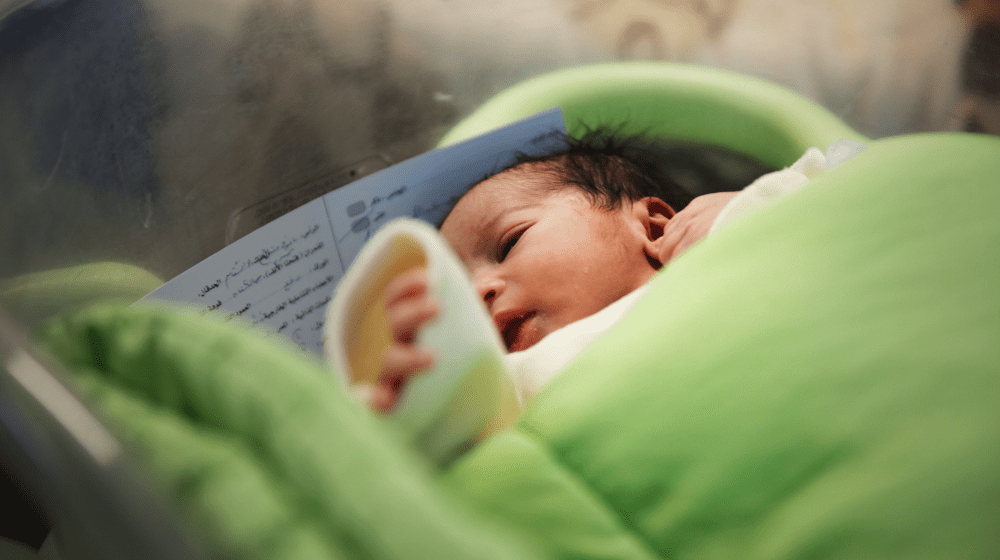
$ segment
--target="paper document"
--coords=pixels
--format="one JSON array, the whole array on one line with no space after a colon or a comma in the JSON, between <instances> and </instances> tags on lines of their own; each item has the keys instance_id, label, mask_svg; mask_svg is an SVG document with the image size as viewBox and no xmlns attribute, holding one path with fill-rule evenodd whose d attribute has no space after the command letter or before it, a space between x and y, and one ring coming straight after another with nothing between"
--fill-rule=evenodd
<instances>
[{"instance_id":1,"label":"paper document","mask_svg":"<svg viewBox=\"0 0 1000 560\"><path fill-rule=\"evenodd\" d=\"M456 201L478 181L512 164L518 154L543 155L561 147L565 127L560 109L553 109L484 135L449 147L436 149L350 183L294 210L243 237L161 286L140 301L172 301L193 304L205 312L219 313L230 319L238 317L290 338L304 350L321 355L325 309L339 280L372 233L394 218L410 216L438 225Z\"/></svg>"}]
</instances>

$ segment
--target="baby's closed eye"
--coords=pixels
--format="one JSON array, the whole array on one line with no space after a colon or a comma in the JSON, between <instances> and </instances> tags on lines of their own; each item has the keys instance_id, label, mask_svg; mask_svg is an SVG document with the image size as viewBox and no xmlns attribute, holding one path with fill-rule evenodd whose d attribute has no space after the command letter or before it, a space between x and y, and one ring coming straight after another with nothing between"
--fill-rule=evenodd
<instances>
[{"instance_id":1,"label":"baby's closed eye","mask_svg":"<svg viewBox=\"0 0 1000 560\"><path fill-rule=\"evenodd\" d=\"M518 228L500 240L497 256L497 262L503 262L519 241L528 227Z\"/></svg>"}]
</instances>

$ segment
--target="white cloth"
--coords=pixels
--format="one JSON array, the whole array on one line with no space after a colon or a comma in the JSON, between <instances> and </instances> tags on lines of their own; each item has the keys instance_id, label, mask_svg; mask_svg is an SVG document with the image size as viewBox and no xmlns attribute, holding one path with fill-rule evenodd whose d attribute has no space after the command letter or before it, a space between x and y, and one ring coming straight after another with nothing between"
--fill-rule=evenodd
<instances>
[{"instance_id":1,"label":"white cloth","mask_svg":"<svg viewBox=\"0 0 1000 560\"><path fill-rule=\"evenodd\" d=\"M748 216L796 191L809 182L809 180L825 167L826 159L822 151L812 146L791 167L763 175L745 188L720 211L709 230L709 236L725 224L731 224Z\"/></svg>"},{"instance_id":2,"label":"white cloth","mask_svg":"<svg viewBox=\"0 0 1000 560\"><path fill-rule=\"evenodd\" d=\"M521 403L526 403L563 370L591 343L612 327L638 302L648 289L648 283L595 314L565 326L551 333L533 346L523 351L508 354L507 359ZM737 195L722 209L710 228L709 236L720 227L736 222L800 189L821 171L837 165L861 152L865 146L853 140L840 140L831 145L825 154L817 148L810 148L793 164L787 168L761 176Z\"/></svg>"}]
</instances>

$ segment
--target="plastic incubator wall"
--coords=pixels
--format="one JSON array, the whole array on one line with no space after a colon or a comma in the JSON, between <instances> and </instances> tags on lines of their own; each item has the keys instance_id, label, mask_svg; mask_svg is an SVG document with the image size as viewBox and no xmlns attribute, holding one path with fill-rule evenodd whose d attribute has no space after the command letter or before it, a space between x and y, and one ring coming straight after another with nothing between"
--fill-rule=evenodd
<instances>
[{"instance_id":1,"label":"plastic incubator wall","mask_svg":"<svg viewBox=\"0 0 1000 560\"><path fill-rule=\"evenodd\" d=\"M1000 133L1000 4L994 0L814 0L128 0L0 0L0 281L21 275L98 261L116 261L138 266L165 280L224 247L242 210L326 177L351 178L431 149L448 128L498 91L530 76L590 62L649 59L705 64L767 78L810 96L870 138L936 129ZM5 539L33 540L37 536L0 534Z\"/></svg>"},{"instance_id":2,"label":"plastic incubator wall","mask_svg":"<svg viewBox=\"0 0 1000 560\"><path fill-rule=\"evenodd\" d=\"M996 17L991 3L893 0L874 4L860 0L800 2L777 0L551 0L547 1L371 0L0 0L0 172L4 202L0 211L0 278L100 260L125 261L168 279L221 248L234 211L372 157L395 162L429 149L448 127L501 88L546 71L588 62L629 59L659 59L714 65L768 78L821 102L862 133L874 137L926 130L998 127L988 101L974 93L977 64L966 52L977 36L974 23Z\"/></svg>"}]
</instances>

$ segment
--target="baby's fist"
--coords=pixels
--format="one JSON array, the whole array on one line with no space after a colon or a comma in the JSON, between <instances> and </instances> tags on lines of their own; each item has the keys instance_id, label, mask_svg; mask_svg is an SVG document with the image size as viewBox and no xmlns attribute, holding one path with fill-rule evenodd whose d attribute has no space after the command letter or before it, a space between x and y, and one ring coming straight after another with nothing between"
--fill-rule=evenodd
<instances>
[{"instance_id":1,"label":"baby's fist","mask_svg":"<svg viewBox=\"0 0 1000 560\"><path fill-rule=\"evenodd\" d=\"M415 345L417 331L438 314L438 307L430 293L428 276L426 268L416 268L394 278L386 288L386 309L391 336L391 343L383 356L381 371L371 402L373 409L382 412L391 411L395 406L403 389L412 376L432 366L434 361L433 354Z\"/></svg>"},{"instance_id":2,"label":"baby's fist","mask_svg":"<svg viewBox=\"0 0 1000 560\"><path fill-rule=\"evenodd\" d=\"M671 218L664 229L659 261L664 265L698 242L707 235L715 219L724 207L739 193L735 192L718 192L700 196L691 201L686 207Z\"/></svg>"}]
</instances>

